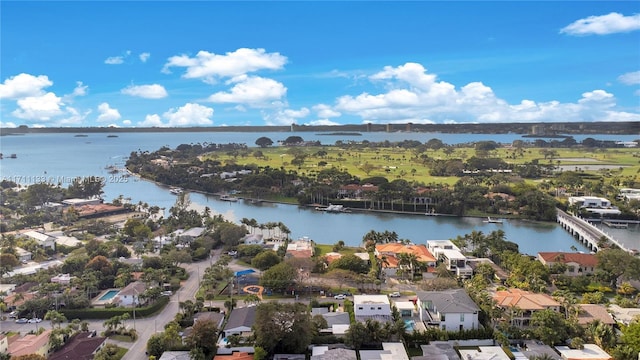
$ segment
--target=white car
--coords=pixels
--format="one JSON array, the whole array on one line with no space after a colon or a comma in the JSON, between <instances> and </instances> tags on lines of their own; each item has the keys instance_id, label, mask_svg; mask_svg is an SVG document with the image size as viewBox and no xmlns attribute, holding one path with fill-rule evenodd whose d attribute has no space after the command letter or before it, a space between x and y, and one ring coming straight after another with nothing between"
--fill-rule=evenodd
<instances>
[{"instance_id":1,"label":"white car","mask_svg":"<svg viewBox=\"0 0 640 360\"><path fill-rule=\"evenodd\" d=\"M402 295L398 292L394 292L392 293L391 293L387 296L394 298L400 297Z\"/></svg>"},{"instance_id":2,"label":"white car","mask_svg":"<svg viewBox=\"0 0 640 360\"><path fill-rule=\"evenodd\" d=\"M347 296L343 294L339 294L334 296L334 299L339 300L343 300L347 298Z\"/></svg>"},{"instance_id":3,"label":"white car","mask_svg":"<svg viewBox=\"0 0 640 360\"><path fill-rule=\"evenodd\" d=\"M28 320L28 323L39 323L43 320L39 318L32 318Z\"/></svg>"}]
</instances>

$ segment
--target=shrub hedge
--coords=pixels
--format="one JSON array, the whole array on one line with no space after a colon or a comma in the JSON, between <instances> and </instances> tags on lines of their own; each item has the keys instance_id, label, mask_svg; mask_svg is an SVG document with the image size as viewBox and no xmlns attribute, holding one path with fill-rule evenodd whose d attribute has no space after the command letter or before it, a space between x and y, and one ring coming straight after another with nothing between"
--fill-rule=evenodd
<instances>
[{"instance_id":1,"label":"shrub hedge","mask_svg":"<svg viewBox=\"0 0 640 360\"><path fill-rule=\"evenodd\" d=\"M76 309L65 309L59 310L69 319L108 319L117 315L122 315L126 313L133 317L133 308L115 307L117 308L98 308ZM169 297L165 296L162 296L151 305L146 307L136 308L136 317L145 317L154 314L166 306L169 301Z\"/></svg>"}]
</instances>

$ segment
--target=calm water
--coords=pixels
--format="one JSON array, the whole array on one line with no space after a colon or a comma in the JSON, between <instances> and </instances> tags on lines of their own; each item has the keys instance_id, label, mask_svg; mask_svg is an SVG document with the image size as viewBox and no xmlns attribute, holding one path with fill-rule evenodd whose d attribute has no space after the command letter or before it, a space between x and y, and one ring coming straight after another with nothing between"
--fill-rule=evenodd
<instances>
[{"instance_id":1,"label":"calm water","mask_svg":"<svg viewBox=\"0 0 640 360\"><path fill-rule=\"evenodd\" d=\"M91 134L86 137L75 137L71 134L44 134L17 136L7 136L0 138L0 152L6 154L17 153L17 159L5 159L0 161L0 177L28 184L40 181L62 182L65 187L74 176L101 176L107 179L104 198L110 201L120 195L130 198L133 203L142 202L168 209L174 204L175 196L169 193L167 188L131 177L125 178L108 174L105 165L122 164L131 151L144 150L154 151L165 145L173 148L182 143L214 142L219 143L237 142L252 145L259 136L267 136L276 141L296 134L306 140L319 140L324 144L332 144L339 140L399 141L406 139L425 141L436 137L449 144L461 143L491 139L500 142L509 143L522 137L517 135L386 133L365 133L361 136L321 136L311 133L294 133L122 133L116 138L107 138L105 134ZM587 251L566 232L555 224L542 224L510 220L501 225L483 223L482 219L468 218L432 217L416 215L374 214L353 213L345 214L326 214L292 205L236 203L222 202L202 194L190 193L192 204L203 208L207 205L215 213L220 213L237 222L243 218L254 218L260 223L281 221L289 227L294 238L308 236L318 242L331 244L341 240L350 245L359 245L364 234L371 230L382 231L396 231L400 237L418 243L433 239L449 239L476 230L488 233L496 229L504 229L508 240L518 243L522 252L532 254L542 251L569 251L572 246ZM624 232L632 235L627 239L620 239L633 248L640 248L640 239L635 232ZM632 141L637 135L619 136L590 136L599 139ZM578 141L585 137L575 136Z\"/></svg>"}]
</instances>

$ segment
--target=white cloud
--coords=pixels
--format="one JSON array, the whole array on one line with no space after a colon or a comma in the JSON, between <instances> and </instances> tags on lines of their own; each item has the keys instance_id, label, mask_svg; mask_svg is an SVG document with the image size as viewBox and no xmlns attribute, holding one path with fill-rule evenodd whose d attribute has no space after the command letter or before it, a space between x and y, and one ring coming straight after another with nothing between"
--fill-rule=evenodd
<instances>
[{"instance_id":1,"label":"white cloud","mask_svg":"<svg viewBox=\"0 0 640 360\"><path fill-rule=\"evenodd\" d=\"M265 107L271 105L271 102L280 100L286 94L287 88L281 83L271 79L255 76L240 75L229 80L227 84L236 84L227 92L217 92L210 96L208 100L215 103L242 103L254 107Z\"/></svg>"},{"instance_id":2,"label":"white cloud","mask_svg":"<svg viewBox=\"0 0 640 360\"><path fill-rule=\"evenodd\" d=\"M171 109L163 114L164 118L168 119L168 125L173 127L174 126L208 126L213 124L212 118L214 111L214 109L194 103L188 103L177 109Z\"/></svg>"},{"instance_id":3,"label":"white cloud","mask_svg":"<svg viewBox=\"0 0 640 360\"><path fill-rule=\"evenodd\" d=\"M358 95L346 95L337 98L333 108L323 104L314 106L314 110L321 112L335 111L347 116L359 116L364 122L381 123L397 123L401 122L424 123L507 122L600 121L629 121L640 120L640 114L615 111L616 101L614 95L599 89L584 93L576 103L562 103L555 101L537 103L531 100L525 99L518 104L512 105L503 99L498 98L490 87L480 82L472 82L463 86L458 90L450 83L436 81L436 76L426 74L426 70L419 64L410 63L397 67L386 67L381 71L369 77L372 82L382 82L387 91L378 94L362 93Z\"/></svg>"},{"instance_id":4,"label":"white cloud","mask_svg":"<svg viewBox=\"0 0 640 360\"><path fill-rule=\"evenodd\" d=\"M5 80L4 83L0 84L0 98L5 98L14 99L32 96L38 96L44 94L44 89L54 84L51 82L46 75L35 76L30 74L22 73L21 74L11 77Z\"/></svg>"},{"instance_id":5,"label":"white cloud","mask_svg":"<svg viewBox=\"0 0 640 360\"><path fill-rule=\"evenodd\" d=\"M18 109L14 110L12 113L15 117L28 120L32 120L49 121L54 117L64 113L61 107L63 105L62 99L51 92L37 96L30 96L21 98L17 100Z\"/></svg>"},{"instance_id":6,"label":"white cloud","mask_svg":"<svg viewBox=\"0 0 640 360\"><path fill-rule=\"evenodd\" d=\"M123 64L125 59L131 55L131 51L127 50L124 54L125 55L108 57L104 62L106 64L112 65L116 65Z\"/></svg>"},{"instance_id":7,"label":"white cloud","mask_svg":"<svg viewBox=\"0 0 640 360\"><path fill-rule=\"evenodd\" d=\"M640 84L640 71L636 71L634 72L630 72L619 76L618 79L621 83L628 85L636 85Z\"/></svg>"},{"instance_id":8,"label":"white cloud","mask_svg":"<svg viewBox=\"0 0 640 360\"><path fill-rule=\"evenodd\" d=\"M156 114L148 114L150 115L146 115L145 120L141 122L138 123L139 126L144 127L166 127L166 125L162 123L160 116Z\"/></svg>"},{"instance_id":9,"label":"white cloud","mask_svg":"<svg viewBox=\"0 0 640 360\"><path fill-rule=\"evenodd\" d=\"M132 121L127 119L128 120L124 120L122 121L123 125L128 126L130 126L132 123Z\"/></svg>"},{"instance_id":10,"label":"white cloud","mask_svg":"<svg viewBox=\"0 0 640 360\"><path fill-rule=\"evenodd\" d=\"M88 110L83 113L72 107L65 107L68 114L66 118L61 119L57 121L57 125L64 126L81 125L83 122L91 112L91 110Z\"/></svg>"},{"instance_id":11,"label":"white cloud","mask_svg":"<svg viewBox=\"0 0 640 360\"><path fill-rule=\"evenodd\" d=\"M78 81L76 83L76 88L74 88L74 92L73 90L72 96L76 97L77 96L82 96L86 95L88 87L82 83L84 82Z\"/></svg>"},{"instance_id":12,"label":"white cloud","mask_svg":"<svg viewBox=\"0 0 640 360\"><path fill-rule=\"evenodd\" d=\"M97 118L98 123L99 122L111 122L119 120L121 116L118 110L116 109L111 108L109 104L105 102L102 102L98 107L99 114Z\"/></svg>"},{"instance_id":13,"label":"white cloud","mask_svg":"<svg viewBox=\"0 0 640 360\"><path fill-rule=\"evenodd\" d=\"M578 20L560 30L560 33L563 33L571 35L603 35L628 32L640 30L640 14L635 14L631 16L625 16L622 14L613 12L606 15L596 16L590 16L586 18Z\"/></svg>"},{"instance_id":14,"label":"white cloud","mask_svg":"<svg viewBox=\"0 0 640 360\"><path fill-rule=\"evenodd\" d=\"M11 122L4 122L0 121L0 128L15 128L18 126L15 123Z\"/></svg>"},{"instance_id":15,"label":"white cloud","mask_svg":"<svg viewBox=\"0 0 640 360\"><path fill-rule=\"evenodd\" d=\"M329 105L323 104L319 104L312 107L313 110L317 112L319 118L330 118L337 117L341 116L341 113L332 109Z\"/></svg>"},{"instance_id":16,"label":"white cloud","mask_svg":"<svg viewBox=\"0 0 640 360\"><path fill-rule=\"evenodd\" d=\"M149 52L144 52L140 54L139 53L139 57L140 61L144 63L147 62L151 55Z\"/></svg>"},{"instance_id":17,"label":"white cloud","mask_svg":"<svg viewBox=\"0 0 640 360\"><path fill-rule=\"evenodd\" d=\"M233 77L261 70L275 70L282 69L287 60L287 58L279 53L268 53L263 49L240 48L233 52L228 52L224 55L212 53L205 51L199 51L195 57L190 57L187 55L182 55L170 57L163 68L163 72L170 72L170 67L185 67L186 71L183 77L188 78L201 78L209 82L214 82L216 78Z\"/></svg>"},{"instance_id":18,"label":"white cloud","mask_svg":"<svg viewBox=\"0 0 640 360\"><path fill-rule=\"evenodd\" d=\"M113 57L108 57L104 62L105 64L114 65L118 65L124 63L124 57L122 56L115 56Z\"/></svg>"},{"instance_id":19,"label":"white cloud","mask_svg":"<svg viewBox=\"0 0 640 360\"><path fill-rule=\"evenodd\" d=\"M307 117L310 113L309 109L305 107L298 110L290 109L279 109L269 113L265 111L263 113L263 117L267 125L290 125L299 121L297 120Z\"/></svg>"},{"instance_id":20,"label":"white cloud","mask_svg":"<svg viewBox=\"0 0 640 360\"><path fill-rule=\"evenodd\" d=\"M311 121L307 123L306 124L306 125L317 126L329 126L340 125L340 123L327 119L319 119Z\"/></svg>"},{"instance_id":21,"label":"white cloud","mask_svg":"<svg viewBox=\"0 0 640 360\"><path fill-rule=\"evenodd\" d=\"M164 98L168 96L166 89L162 85L156 84L149 85L142 85L134 86L136 85L131 85L121 90L121 93L129 95L134 96L150 99L157 99Z\"/></svg>"}]
</instances>

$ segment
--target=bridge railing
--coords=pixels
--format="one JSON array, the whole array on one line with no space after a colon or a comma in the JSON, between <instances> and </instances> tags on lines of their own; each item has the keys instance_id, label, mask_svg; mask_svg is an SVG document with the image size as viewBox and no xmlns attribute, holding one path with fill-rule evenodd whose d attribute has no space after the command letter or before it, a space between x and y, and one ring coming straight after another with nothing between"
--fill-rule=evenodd
<instances>
[{"instance_id":1,"label":"bridge railing","mask_svg":"<svg viewBox=\"0 0 640 360\"><path fill-rule=\"evenodd\" d=\"M623 245L611 236L587 221L574 215L567 214L567 213L557 208L557 216L563 218L567 221L571 222L582 228L588 232L597 234L598 238L592 240L596 243L601 237L605 237L609 241L617 246L621 249L628 251Z\"/></svg>"}]
</instances>

